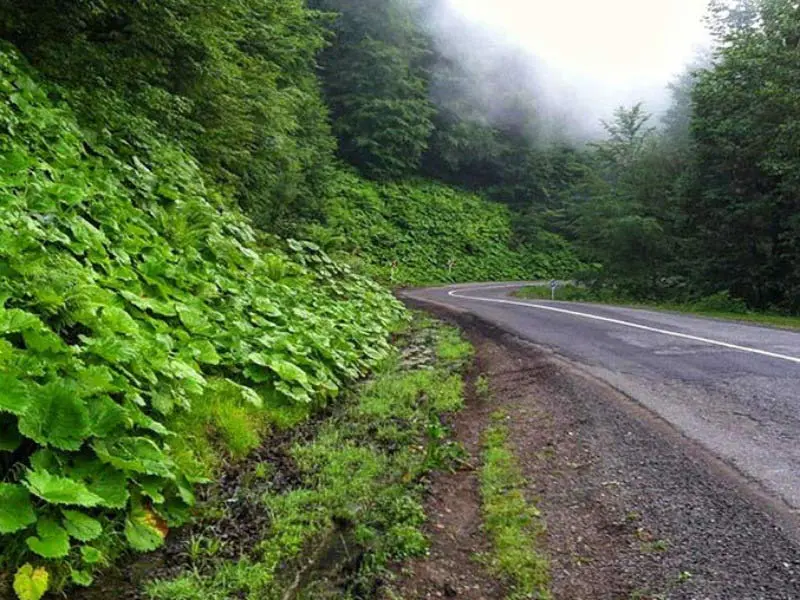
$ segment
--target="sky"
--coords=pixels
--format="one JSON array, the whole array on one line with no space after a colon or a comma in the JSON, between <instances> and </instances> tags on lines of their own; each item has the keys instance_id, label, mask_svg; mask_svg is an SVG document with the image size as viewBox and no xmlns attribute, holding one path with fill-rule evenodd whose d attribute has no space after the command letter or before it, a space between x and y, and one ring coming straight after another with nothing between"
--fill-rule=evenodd
<instances>
[{"instance_id":1,"label":"sky","mask_svg":"<svg viewBox=\"0 0 800 600\"><path fill-rule=\"evenodd\" d=\"M448 7L440 19L443 23L453 17L463 18L489 32L501 43L522 47L540 60L536 70L551 102L572 107L570 111L579 113L585 128L596 130L600 119L609 117L615 107L643 101L651 112L659 113L668 105L666 86L709 41L703 22L708 0L446 0Z\"/></svg>"}]
</instances>

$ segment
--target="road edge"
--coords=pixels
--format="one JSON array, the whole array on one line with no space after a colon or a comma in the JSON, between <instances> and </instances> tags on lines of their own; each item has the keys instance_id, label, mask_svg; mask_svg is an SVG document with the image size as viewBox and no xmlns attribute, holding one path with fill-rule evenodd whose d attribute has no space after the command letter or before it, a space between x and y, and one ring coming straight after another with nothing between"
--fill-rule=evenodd
<instances>
[{"instance_id":1,"label":"road edge","mask_svg":"<svg viewBox=\"0 0 800 600\"><path fill-rule=\"evenodd\" d=\"M613 384L592 372L587 367L552 348L520 335L511 329L487 320L465 309L411 295L410 290L403 290L396 294L407 306L429 312L443 320L453 322L464 329L472 327L500 343L546 352L555 361L575 375L583 378L611 393L620 408L630 417L664 438L677 444L689 459L697 463L710 475L725 482L745 500L765 515L770 522L793 542L800 545L800 513L785 502L782 498L766 489L759 481L747 475L696 440L691 438L668 421Z\"/></svg>"}]
</instances>

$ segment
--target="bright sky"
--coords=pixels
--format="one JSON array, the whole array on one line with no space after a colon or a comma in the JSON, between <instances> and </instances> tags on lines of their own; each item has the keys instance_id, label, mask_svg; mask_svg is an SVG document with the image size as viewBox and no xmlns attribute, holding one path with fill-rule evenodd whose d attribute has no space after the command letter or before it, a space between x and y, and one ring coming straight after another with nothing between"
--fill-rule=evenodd
<instances>
[{"instance_id":1,"label":"bright sky","mask_svg":"<svg viewBox=\"0 0 800 600\"><path fill-rule=\"evenodd\" d=\"M544 60L559 87L568 87L582 106L592 101L597 105L599 116L621 104L630 104L642 98L656 111L664 101L664 88L696 54L697 49L709 43L703 22L708 0L448 0L452 8L470 20L492 29L508 41L523 46Z\"/></svg>"}]
</instances>

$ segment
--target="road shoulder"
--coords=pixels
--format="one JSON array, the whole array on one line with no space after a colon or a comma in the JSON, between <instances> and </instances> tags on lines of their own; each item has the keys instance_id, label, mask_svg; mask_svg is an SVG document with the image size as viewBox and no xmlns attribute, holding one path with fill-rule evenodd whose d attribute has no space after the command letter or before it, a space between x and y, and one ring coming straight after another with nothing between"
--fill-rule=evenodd
<instances>
[{"instance_id":1,"label":"road shoulder","mask_svg":"<svg viewBox=\"0 0 800 600\"><path fill-rule=\"evenodd\" d=\"M551 563L552 595L560 600L629 598L786 599L800 597L800 551L776 520L721 473L713 469L689 447L662 431L649 418L624 405L630 401L613 389L566 365L562 358L528 345L463 313L456 316L477 349L477 369L489 376L492 400L478 412L468 410L457 417L456 432L485 429L491 412L502 408L508 415L509 437L528 485L527 496L541 511L546 528L546 551ZM446 529L432 528L434 539L446 540L451 533ZM445 496L437 498L441 506L447 506ZM407 598L440 597L408 594ZM477 422L465 423L460 420L479 418Z\"/></svg>"}]
</instances>

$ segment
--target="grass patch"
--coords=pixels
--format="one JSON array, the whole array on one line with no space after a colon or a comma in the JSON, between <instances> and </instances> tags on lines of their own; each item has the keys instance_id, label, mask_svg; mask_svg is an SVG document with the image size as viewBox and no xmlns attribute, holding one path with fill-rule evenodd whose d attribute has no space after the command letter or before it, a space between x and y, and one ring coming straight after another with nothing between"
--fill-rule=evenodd
<instances>
[{"instance_id":1,"label":"grass patch","mask_svg":"<svg viewBox=\"0 0 800 600\"><path fill-rule=\"evenodd\" d=\"M637 308L645 308L660 311L677 312L726 320L745 322L788 329L800 329L800 316L795 316L769 312L758 312L749 310L742 304L723 293L689 302L647 302L637 301L607 293L597 293L590 289L572 285L567 285L556 289L556 301L586 302L616 305ZM528 286L516 290L513 295L520 298L551 300L550 288L545 286Z\"/></svg>"},{"instance_id":2,"label":"grass patch","mask_svg":"<svg viewBox=\"0 0 800 600\"><path fill-rule=\"evenodd\" d=\"M236 560L218 560L213 557L213 543L205 539L200 549L187 551L194 557L180 575L148 584L146 596L154 600L213 600L233 597L254 600L280 599L291 589L294 598L337 599L372 597L379 579L385 577L389 563L425 554L429 545L423 533L422 477L433 469L450 467L460 455L459 447L448 441L448 430L441 417L462 407L463 383L460 371L471 352L460 340L460 349L432 359L432 364L410 368L404 367L399 349L379 366L376 374L345 399L330 418L321 424L314 439L299 441L289 450L302 483L282 492L274 492L261 476L252 478L253 490L242 495L253 497L253 509L270 514L269 522L249 556ZM418 319L402 337L407 343L420 336L452 350L460 338L456 330ZM267 476L270 468L255 468Z\"/></svg>"},{"instance_id":3,"label":"grass patch","mask_svg":"<svg viewBox=\"0 0 800 600\"><path fill-rule=\"evenodd\" d=\"M472 345L462 337L460 331L454 328L447 328L443 330L436 346L436 353L439 358L445 361L462 361L471 357L474 351Z\"/></svg>"},{"instance_id":4,"label":"grass patch","mask_svg":"<svg viewBox=\"0 0 800 600\"><path fill-rule=\"evenodd\" d=\"M485 528L493 545L493 553L488 559L489 566L500 576L510 582L510 600L534 599L549 600L549 561L537 550L540 536L544 530L539 511L526 501L523 491L525 482L508 441L508 430L504 424L505 414L500 412L493 415L493 423L483 435L483 466L481 474L481 491Z\"/></svg>"}]
</instances>

